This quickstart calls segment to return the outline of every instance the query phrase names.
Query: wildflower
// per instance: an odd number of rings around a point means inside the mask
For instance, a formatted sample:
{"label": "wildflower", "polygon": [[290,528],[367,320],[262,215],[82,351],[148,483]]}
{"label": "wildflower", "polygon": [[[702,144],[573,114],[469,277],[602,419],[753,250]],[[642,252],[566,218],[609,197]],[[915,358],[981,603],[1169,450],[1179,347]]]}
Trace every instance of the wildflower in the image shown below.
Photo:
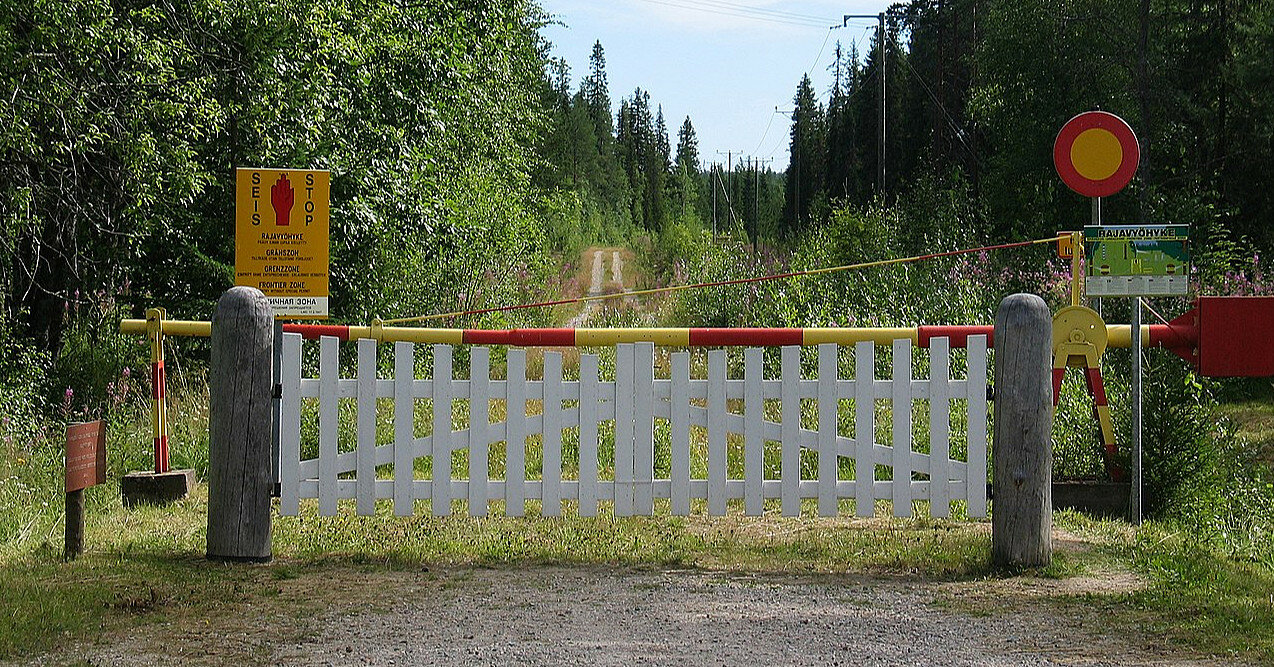
{"label": "wildflower", "polygon": [[24,458],[19,457],[18,459],[17,457],[16,464],[19,466],[24,466],[26,462]]}

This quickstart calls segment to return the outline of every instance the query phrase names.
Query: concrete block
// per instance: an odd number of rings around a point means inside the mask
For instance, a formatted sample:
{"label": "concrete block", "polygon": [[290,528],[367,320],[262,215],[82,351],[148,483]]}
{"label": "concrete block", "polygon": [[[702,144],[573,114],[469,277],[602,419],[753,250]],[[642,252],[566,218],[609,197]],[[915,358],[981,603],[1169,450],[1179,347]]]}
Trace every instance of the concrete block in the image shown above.
{"label": "concrete block", "polygon": [[1075,481],[1053,482],[1052,491],[1054,509],[1070,509],[1105,518],[1129,519],[1130,511],[1130,500],[1131,488],[1129,482]]}
{"label": "concrete block", "polygon": [[139,504],[167,505],[186,497],[195,484],[195,475],[193,470],[173,470],[163,473],[155,473],[151,471],[136,471],[126,474],[122,480],[121,487],[124,507],[131,508]]}

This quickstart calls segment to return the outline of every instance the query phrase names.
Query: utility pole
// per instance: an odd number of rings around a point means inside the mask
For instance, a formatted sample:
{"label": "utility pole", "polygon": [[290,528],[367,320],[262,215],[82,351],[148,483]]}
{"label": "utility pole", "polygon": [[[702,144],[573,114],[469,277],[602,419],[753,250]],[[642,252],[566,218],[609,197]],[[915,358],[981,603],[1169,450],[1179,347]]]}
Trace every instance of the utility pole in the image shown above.
{"label": "utility pole", "polygon": [[733,182],[732,163],[732,156],[736,151],[729,150],[723,151],[716,151],[718,155],[723,154],[727,155],[727,179],[732,189]]}
{"label": "utility pole", "polygon": [[721,185],[732,220],[737,223],[737,219],[734,212],[731,197],[731,192],[733,185],[733,179],[732,158],[734,153],[742,153],[742,151],[735,151],[731,150],[723,151],[719,150],[715,152],[719,155],[723,154],[727,156],[727,180],[730,187],[726,188],[726,183],[721,183]]}
{"label": "utility pole", "polygon": [[754,256],[758,251],[759,227],[759,197],[760,169],[767,163],[773,161],[773,158],[757,158],[753,169],[754,179],[754,201],[753,234],[753,248]]}
{"label": "utility pole", "polygon": [[710,185],[712,192],[712,198],[713,220],[712,225],[713,241],[715,245],[717,229],[717,191],[715,183],[718,167],[718,163],[713,163],[710,172]]}
{"label": "utility pole", "polygon": [[844,15],[843,26],[847,26],[849,19],[878,19],[877,39],[878,43],[878,62],[880,83],[878,111],[878,190],[884,196],[886,177],[886,150],[885,146],[886,130],[886,102],[887,98],[886,75],[886,12],[881,12],[876,15]]}

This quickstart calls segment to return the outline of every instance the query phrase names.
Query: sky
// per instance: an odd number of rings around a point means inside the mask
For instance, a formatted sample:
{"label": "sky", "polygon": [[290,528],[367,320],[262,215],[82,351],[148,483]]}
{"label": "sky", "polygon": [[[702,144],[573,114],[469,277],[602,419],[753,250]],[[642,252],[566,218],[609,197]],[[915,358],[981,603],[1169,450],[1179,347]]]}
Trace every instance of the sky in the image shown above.
{"label": "sky", "polygon": [[767,165],[779,172],[787,167],[790,115],[798,82],[807,72],[824,103],[833,78],[829,69],[838,39],[846,50],[855,42],[861,54],[868,49],[877,23],[876,19],[851,19],[848,27],[840,28],[844,14],[877,14],[892,3],[878,0],[807,0],[798,2],[769,0],[540,0],[543,7],[558,22],[541,30],[552,45],[551,56],[567,60],[575,89],[588,71],[593,42],[600,40],[604,48],[610,95],[614,108],[638,86],[650,93],[652,105],[661,103],[675,151],[677,130],[688,115],[696,130],[702,162],[727,162],[727,151],[742,155],[773,160]]}

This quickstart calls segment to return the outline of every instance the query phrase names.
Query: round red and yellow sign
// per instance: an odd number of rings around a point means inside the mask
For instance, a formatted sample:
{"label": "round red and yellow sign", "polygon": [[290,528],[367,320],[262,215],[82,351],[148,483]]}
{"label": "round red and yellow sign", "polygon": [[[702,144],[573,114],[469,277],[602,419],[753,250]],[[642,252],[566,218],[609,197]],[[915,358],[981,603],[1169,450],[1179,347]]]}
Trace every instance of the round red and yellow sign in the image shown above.
{"label": "round red and yellow sign", "polygon": [[1078,194],[1090,197],[1107,197],[1124,188],[1131,180],[1138,166],[1140,154],[1138,142],[1131,128],[1122,118],[1106,112],[1094,111],[1079,114],[1065,124],[1056,138],[1054,148],[1054,162],[1059,175],[1065,184]]}

